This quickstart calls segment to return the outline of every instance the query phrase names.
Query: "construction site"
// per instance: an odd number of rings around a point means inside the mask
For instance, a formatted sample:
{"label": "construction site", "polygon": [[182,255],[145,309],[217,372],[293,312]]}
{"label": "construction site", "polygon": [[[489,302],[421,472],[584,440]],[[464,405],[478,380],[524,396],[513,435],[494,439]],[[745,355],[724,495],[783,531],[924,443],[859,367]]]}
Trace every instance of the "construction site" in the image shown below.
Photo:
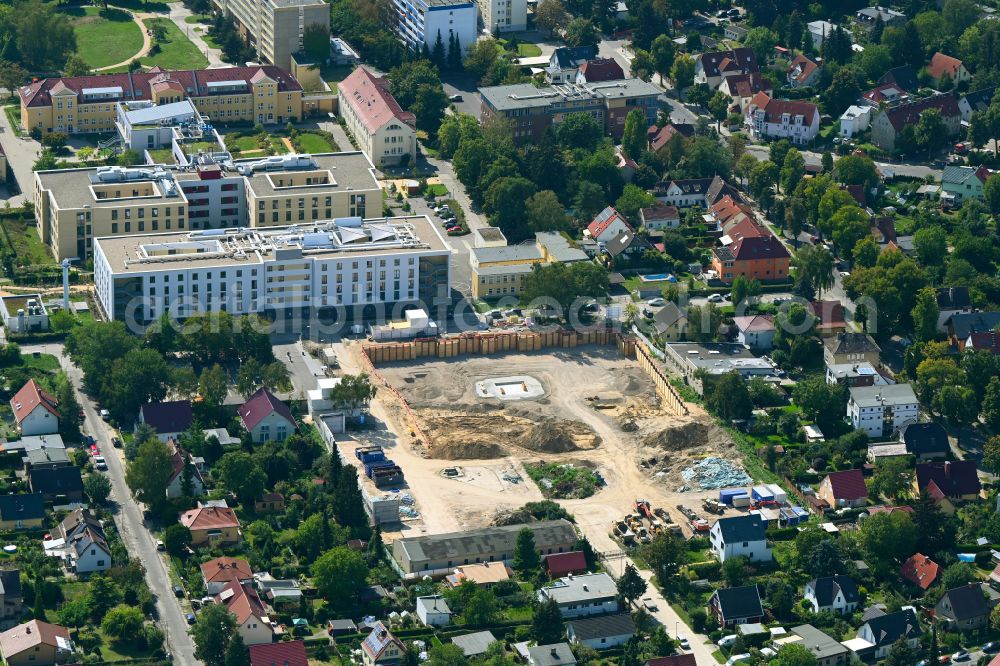
{"label": "construction site", "polygon": [[[363,432],[342,445],[345,459],[352,459],[357,446],[380,444],[406,474],[406,493],[413,498],[413,507],[397,533],[386,525],[385,538],[476,528],[499,522],[523,504],[545,497],[524,466],[569,465],[589,468],[600,482],[594,494],[562,495],[587,499],[559,499],[598,550],[614,550],[661,529],[678,530],[688,536],[705,528],[684,512],[703,511],[703,500],[718,496],[718,481],[744,477],[739,454],[729,436],[698,405],[670,403],[643,361],[627,357],[620,344],[594,344],[525,352],[513,350],[501,353],[372,363],[360,343],[346,343],[340,358],[350,367],[374,373],[384,384],[372,404],[372,413],[388,429],[369,440]],[[691,473],[707,461],[714,465],[712,478],[693,479]],[[627,530],[615,530],[624,521]]]}

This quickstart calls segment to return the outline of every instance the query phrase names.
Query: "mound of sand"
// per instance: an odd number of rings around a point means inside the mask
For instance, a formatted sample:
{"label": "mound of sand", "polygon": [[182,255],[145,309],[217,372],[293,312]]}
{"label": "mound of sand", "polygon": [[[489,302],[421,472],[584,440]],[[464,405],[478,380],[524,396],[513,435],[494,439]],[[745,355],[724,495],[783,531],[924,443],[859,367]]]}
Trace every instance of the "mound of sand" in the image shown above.
{"label": "mound of sand", "polygon": [[580,422],[562,421],[551,420],[534,426],[522,437],[518,443],[521,447],[537,452],[548,453],[563,453],[585,449],[593,449],[600,445],[600,437],[588,426]]}
{"label": "mound of sand", "polygon": [[641,442],[643,448],[650,448],[668,451],[685,451],[691,449],[706,450],[714,450],[731,447],[733,443],[726,432],[714,423],[709,421],[684,419],[673,423],[644,435]]}

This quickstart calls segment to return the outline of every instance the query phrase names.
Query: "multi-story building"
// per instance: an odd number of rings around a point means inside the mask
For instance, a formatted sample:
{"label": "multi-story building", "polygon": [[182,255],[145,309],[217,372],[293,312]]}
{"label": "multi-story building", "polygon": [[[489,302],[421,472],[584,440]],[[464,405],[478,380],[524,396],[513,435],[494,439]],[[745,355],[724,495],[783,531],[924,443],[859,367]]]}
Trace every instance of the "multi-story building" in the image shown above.
{"label": "multi-story building", "polygon": [[759,68],[756,57],[751,49],[746,47],[742,47],[733,50],[716,52],[707,52],[698,57],[695,63],[695,84],[706,83],[713,89],[718,87],[724,79],[730,76],[752,74],[759,74]]}
{"label": "multi-story building", "polygon": [[950,165],[944,167],[942,175],[941,185],[943,192],[941,196],[941,200],[954,207],[960,207],[965,200],[971,198],[982,199],[985,183],[991,176],[991,172],[984,166],[975,167],[957,166]]}
{"label": "multi-story building", "polygon": [[356,69],[337,85],[340,100],[338,111],[362,151],[369,156],[375,166],[381,167],[407,161],[411,163],[416,159],[415,115],[403,110],[389,90],[389,83],[386,78],[377,76],[363,66]]}
{"label": "multi-story building", "polygon": [[847,407],[848,420],[854,428],[862,430],[872,439],[882,439],[892,436],[905,426],[916,421],[919,415],[919,403],[911,385],[904,383],[885,386],[870,386],[854,387],[849,389],[850,395]]}
{"label": "multi-story building", "polygon": [[90,257],[95,237],[246,226],[266,227],[352,216],[365,217],[369,210],[381,211],[381,192],[370,161],[362,152],[307,155],[286,155],[218,164],[206,159],[181,169],[104,167],[35,172],[34,207],[40,239],[50,247],[56,259]]}
{"label": "multi-story building", "polygon": [[481,19],[484,28],[487,32],[496,33],[523,31],[527,29],[527,0],[477,0]]}
{"label": "multi-story building", "polygon": [[234,315],[253,313],[332,312],[347,307],[353,319],[372,318],[380,308],[388,309],[421,302],[429,309],[448,302],[450,283],[450,249],[438,229],[426,216],[364,220],[359,217],[318,220],[287,227],[180,232],[95,239],[94,259],[96,295],[104,315],[141,328],[166,313],[182,318],[198,312],[228,311]]}
{"label": "multi-story building", "polygon": [[[190,100],[201,115],[211,121],[234,123],[282,123],[302,118],[302,87],[288,71],[275,66],[257,66],[167,72],[156,67],[145,73],[141,72],[41,79],[18,89],[21,106],[21,120],[24,131],[43,135],[55,131],[69,134],[114,132],[118,118],[116,104],[146,101],[160,105]],[[320,3],[328,14],[329,7]]]}
{"label": "multi-story building", "polygon": [[644,112],[649,126],[655,122],[660,103],[661,91],[651,83],[634,78],[590,84],[566,84],[537,88],[531,84],[518,84],[481,88],[482,106],[482,123],[497,115],[511,120],[514,130],[514,140],[520,143],[535,140],[541,137],[547,129],[574,113],[589,113],[605,131],[617,139],[622,137],[627,112],[637,108]]}
{"label": "multi-story building", "polygon": [[290,67],[292,54],[302,50],[304,33],[310,26],[319,26],[329,32],[330,7],[321,0],[213,0],[212,4],[220,13],[232,17],[239,33],[256,52],[259,58],[271,64],[286,68]]}
{"label": "multi-story building", "polygon": [[525,281],[537,265],[556,263],[569,263],[590,260],[584,251],[571,246],[561,234],[553,232],[537,232],[534,244],[524,243],[512,246],[476,247],[470,250],[471,284],[473,298],[490,299],[506,295],[518,295],[524,287]]}
{"label": "multi-story building", "polygon": [[433,50],[439,37],[443,47],[447,49],[452,38],[458,40],[458,47],[462,53],[474,43],[478,35],[478,8],[475,0],[393,0],[393,5],[397,13],[397,22],[396,31],[401,40],[413,51],[421,51],[425,48]]}
{"label": "multi-story building", "polygon": [[754,139],[775,139],[788,138],[793,144],[804,145],[815,139],[820,130],[820,116],[816,106],[809,102],[774,99],[763,92],[759,92],[751,99],[745,110],[745,124]]}
{"label": "multi-story building", "polygon": [[925,98],[877,111],[873,116],[871,123],[871,133],[872,143],[882,149],[890,152],[897,150],[896,140],[905,127],[915,125],[924,111],[931,109],[939,111],[947,135],[952,136],[957,135],[961,128],[961,113],[956,95],[949,93]]}

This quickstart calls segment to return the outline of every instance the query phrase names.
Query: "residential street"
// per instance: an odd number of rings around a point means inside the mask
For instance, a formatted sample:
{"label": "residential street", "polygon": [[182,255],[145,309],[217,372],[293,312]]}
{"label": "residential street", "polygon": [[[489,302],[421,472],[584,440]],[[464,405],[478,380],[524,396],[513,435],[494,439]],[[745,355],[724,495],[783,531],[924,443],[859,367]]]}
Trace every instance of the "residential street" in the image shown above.
{"label": "residential street", "polygon": [[174,596],[170,579],[164,559],[156,549],[155,541],[144,525],[140,507],[133,499],[125,481],[124,462],[119,449],[114,448],[111,441],[114,431],[100,418],[96,404],[82,392],[82,373],[63,353],[62,344],[23,345],[21,353],[30,354],[36,351],[55,355],[76,388],[77,398],[87,417],[82,430],[96,438],[99,448],[106,459],[109,468],[107,473],[112,484],[112,498],[117,505],[116,524],[130,555],[139,558],[145,566],[147,583],[156,600],[158,626],[164,631],[168,647],[176,664],[201,664],[194,656],[195,648],[178,599]]}
{"label": "residential street", "polygon": [[[928,165],[884,162],[875,162],[880,169],[889,169],[897,176],[909,177],[921,179],[931,176],[940,183],[942,173],[940,169],[936,169]],[[758,160],[767,160],[769,153],[769,147],[764,145],[747,145],[747,152],[754,155]],[[807,150],[801,152],[807,165],[821,165],[822,154]],[[834,155],[835,161],[838,156]]]}

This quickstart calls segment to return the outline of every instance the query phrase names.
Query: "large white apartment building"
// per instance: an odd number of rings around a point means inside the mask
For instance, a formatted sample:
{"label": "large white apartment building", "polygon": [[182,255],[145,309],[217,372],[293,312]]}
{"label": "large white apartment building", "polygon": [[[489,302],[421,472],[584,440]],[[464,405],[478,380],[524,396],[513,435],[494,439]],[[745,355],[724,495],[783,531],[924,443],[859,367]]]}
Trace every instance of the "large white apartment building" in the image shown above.
{"label": "large white apartment building", "polygon": [[916,422],[919,416],[919,402],[910,384],[861,386],[849,388],[850,395],[847,407],[847,417],[853,427],[861,430],[874,439],[881,439],[893,436],[908,424]]}
{"label": "large white apartment building", "polygon": [[381,191],[370,160],[361,152],[289,155],[217,163],[205,158],[187,166],[133,168],[109,167],[40,171],[35,173],[34,206],[38,232],[57,260],[73,257],[90,258],[95,237],[248,226],[257,227],[276,226],[353,216],[361,217],[381,213]]}
{"label": "large white apartment building", "polygon": [[372,74],[365,66],[360,66],[338,84],[339,101],[338,112],[361,149],[372,161],[374,165],[379,167],[395,165],[405,161],[413,162],[416,158],[416,144],[415,119],[412,113],[404,111],[390,92],[388,79]]}
{"label": "large white apartment building", "polygon": [[403,42],[413,51],[420,51],[424,48],[433,49],[440,33],[443,46],[447,49],[450,36],[457,37],[462,54],[477,40],[479,15],[476,2],[472,0],[392,0],[397,14],[397,33]]}
{"label": "large white apartment building", "polygon": [[226,311],[236,315],[252,313],[273,314],[309,311],[332,312],[345,307],[350,319],[371,318],[381,306],[387,310],[406,304],[421,304],[429,309],[448,303],[450,284],[450,249],[440,231],[426,216],[363,220],[359,217],[328,219],[284,227],[192,231],[94,239],[94,276],[96,297],[105,317],[141,327],[168,313],[180,319],[198,312]]}
{"label": "large white apartment building", "polygon": [[527,30],[527,0],[477,0],[481,19],[484,29],[490,33],[498,32],[500,33],[522,31]]}
{"label": "large white apartment building", "polygon": [[313,25],[320,26],[329,32],[330,9],[328,4],[320,0],[213,0],[212,4],[220,12],[232,17],[240,34],[257,53],[262,60],[286,69],[290,67],[292,54],[302,50],[304,30]]}

